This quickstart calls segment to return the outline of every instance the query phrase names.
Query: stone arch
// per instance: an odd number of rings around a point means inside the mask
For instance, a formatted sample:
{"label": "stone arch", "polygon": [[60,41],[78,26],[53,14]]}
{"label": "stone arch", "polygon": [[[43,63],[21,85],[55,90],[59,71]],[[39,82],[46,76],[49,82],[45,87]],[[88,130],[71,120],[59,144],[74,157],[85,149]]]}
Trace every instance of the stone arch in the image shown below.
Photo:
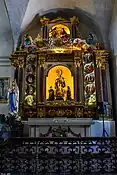
{"label": "stone arch", "polygon": [[29,0],[29,1],[25,14],[21,28],[22,29],[26,28],[27,25],[31,22],[35,15],[39,13],[40,17],[41,16],[46,12],[44,11],[48,11],[50,9],[56,9],[54,10],[63,8],[66,9],[73,9],[78,8],[90,13],[91,15],[95,15],[96,13],[96,8],[94,0],[86,0],[88,1],[84,0],[81,1],[77,0],[48,0],[50,1],[45,0],[41,1],[42,0]]}

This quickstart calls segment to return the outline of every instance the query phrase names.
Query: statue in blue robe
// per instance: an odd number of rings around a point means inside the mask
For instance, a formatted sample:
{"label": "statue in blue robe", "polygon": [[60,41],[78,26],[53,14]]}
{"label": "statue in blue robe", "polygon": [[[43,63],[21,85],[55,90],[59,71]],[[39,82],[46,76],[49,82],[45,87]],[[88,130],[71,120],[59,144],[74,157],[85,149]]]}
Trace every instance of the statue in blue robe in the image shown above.
{"label": "statue in blue robe", "polygon": [[32,37],[27,34],[26,33],[24,40],[24,45],[23,43],[24,47],[31,46],[33,43]]}
{"label": "statue in blue robe", "polygon": [[17,85],[13,82],[12,81],[12,86],[8,91],[8,97],[7,95],[8,99],[9,111],[10,114],[18,114],[19,99],[19,91]]}

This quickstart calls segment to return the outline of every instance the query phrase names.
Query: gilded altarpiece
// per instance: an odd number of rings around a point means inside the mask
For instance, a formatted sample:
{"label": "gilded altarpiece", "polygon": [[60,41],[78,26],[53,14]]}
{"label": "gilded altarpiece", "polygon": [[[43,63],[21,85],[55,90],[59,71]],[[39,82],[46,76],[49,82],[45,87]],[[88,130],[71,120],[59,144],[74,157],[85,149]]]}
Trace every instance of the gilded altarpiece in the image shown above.
{"label": "gilded altarpiece", "polygon": [[[34,117],[40,118],[45,117],[50,118],[61,117],[90,118],[95,118],[97,112],[98,104],[104,101],[108,103],[108,91],[106,83],[107,82],[106,75],[106,66],[108,63],[108,54],[105,50],[100,47],[99,43],[92,46],[85,41],[79,38],[79,34],[76,34],[76,25],[78,22],[77,18],[74,17],[69,20],[65,20],[61,18],[52,21],[46,18],[40,20],[42,24],[43,30],[43,36],[38,35],[33,41],[30,36],[27,35],[22,46],[19,51],[16,51],[10,58],[13,66],[17,69],[22,69],[22,81],[17,83],[22,84],[22,86],[20,89],[20,114],[23,120]],[[21,75],[21,71],[19,71],[19,78]]]}

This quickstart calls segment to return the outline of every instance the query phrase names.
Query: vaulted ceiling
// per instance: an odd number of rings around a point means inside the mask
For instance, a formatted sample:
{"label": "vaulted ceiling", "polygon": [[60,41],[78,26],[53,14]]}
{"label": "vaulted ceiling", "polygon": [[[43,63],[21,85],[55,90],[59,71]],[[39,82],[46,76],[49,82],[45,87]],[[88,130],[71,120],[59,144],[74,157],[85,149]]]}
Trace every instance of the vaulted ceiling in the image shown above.
{"label": "vaulted ceiling", "polygon": [[[107,36],[109,31],[109,27],[114,1],[115,0],[4,0],[4,5],[6,9],[6,10],[3,15],[3,16],[7,14],[7,20],[9,19],[10,24],[9,27],[9,31],[11,31],[12,36],[15,47],[17,44],[18,38],[21,32],[25,30],[26,28],[37,14],[40,16],[48,13],[51,11],[56,12],[57,9],[71,9],[76,11],[85,23],[85,19],[86,19],[90,18],[99,28],[103,36],[103,39],[106,44],[107,40]],[[82,18],[83,14],[85,16]],[[0,29],[1,27],[1,23],[0,23]],[[91,24],[92,26],[92,23],[88,24],[90,25]],[[1,19],[2,21],[2,17],[1,15]],[[0,36],[1,38],[1,34],[0,32]]]}

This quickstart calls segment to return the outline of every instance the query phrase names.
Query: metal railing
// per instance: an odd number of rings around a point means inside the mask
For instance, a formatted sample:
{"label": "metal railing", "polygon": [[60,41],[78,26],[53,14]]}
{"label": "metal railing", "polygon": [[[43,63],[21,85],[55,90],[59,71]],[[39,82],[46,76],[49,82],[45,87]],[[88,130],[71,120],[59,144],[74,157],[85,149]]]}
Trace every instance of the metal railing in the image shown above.
{"label": "metal railing", "polygon": [[62,138],[52,138],[46,137],[48,138],[12,138],[5,142],[1,140],[0,143],[0,173],[8,173],[16,175],[19,174],[39,174],[37,175],[45,174],[49,175],[50,174],[57,174],[61,175],[65,174],[72,175],[80,174],[113,173],[117,173],[117,138],[107,138],[109,137],[101,138]]}

